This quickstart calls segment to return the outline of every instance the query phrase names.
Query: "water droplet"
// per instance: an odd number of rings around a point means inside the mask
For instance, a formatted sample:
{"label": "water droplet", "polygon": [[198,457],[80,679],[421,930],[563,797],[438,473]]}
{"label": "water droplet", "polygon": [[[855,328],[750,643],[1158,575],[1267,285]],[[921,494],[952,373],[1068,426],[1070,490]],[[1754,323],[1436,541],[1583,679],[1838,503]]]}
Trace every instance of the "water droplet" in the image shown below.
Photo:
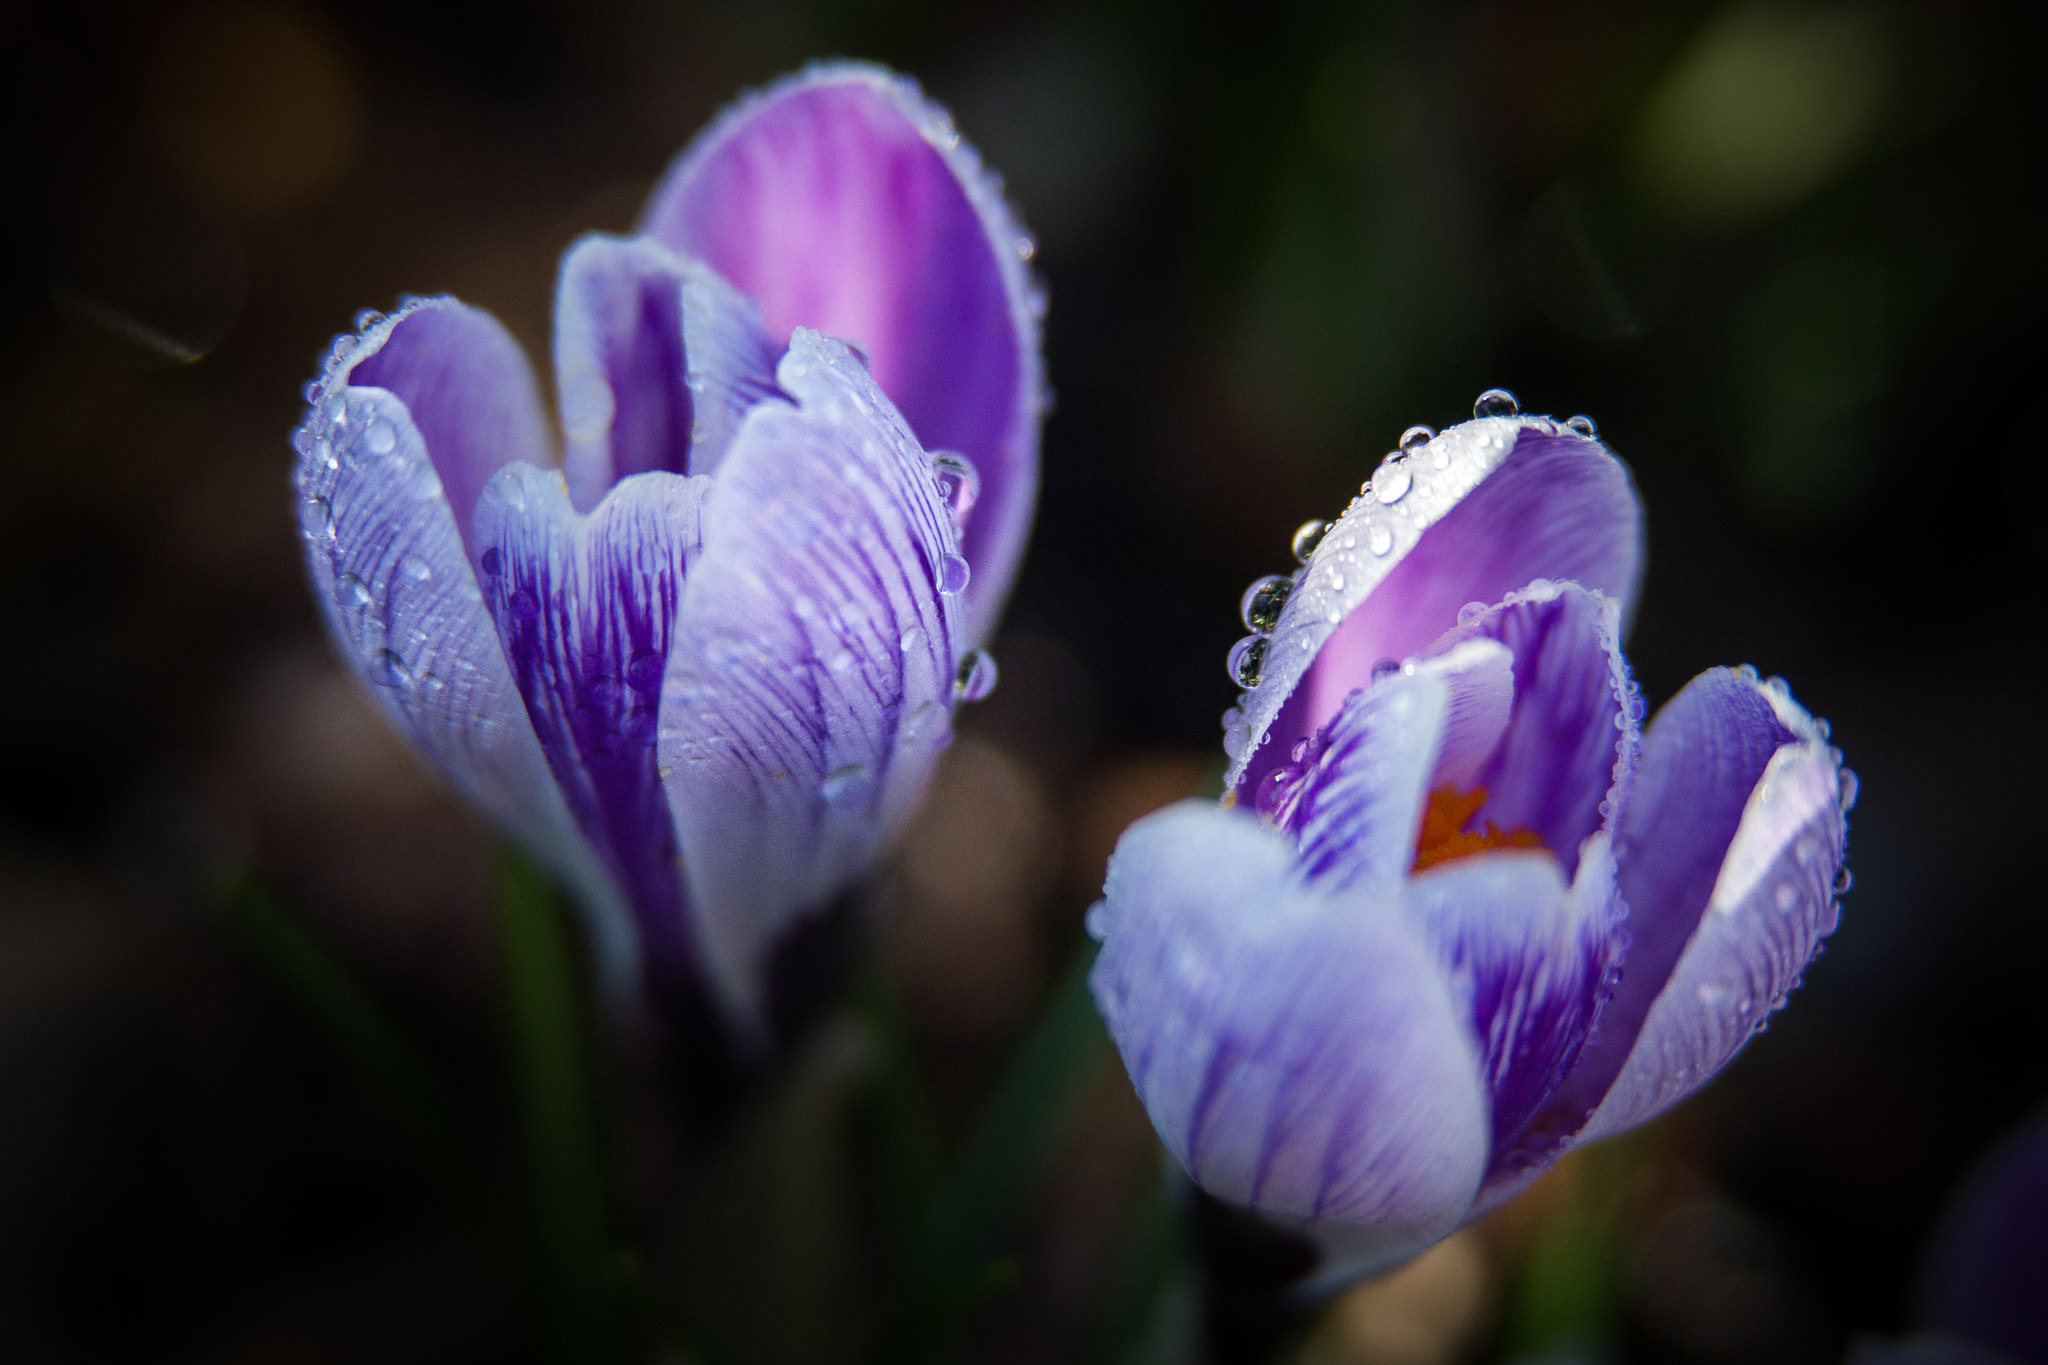
{"label": "water droplet", "polygon": [[1312,520],[1302,524],[1292,535],[1291,550],[1298,563],[1307,564],[1330,529],[1330,523],[1320,520]]}
{"label": "water droplet", "polygon": [[318,403],[323,390],[321,383],[317,380],[311,380],[302,388],[302,396],[309,405]]}
{"label": "water droplet", "polygon": [[1027,263],[1034,259],[1037,249],[1037,244],[1034,238],[1028,233],[1020,233],[1014,241],[1014,247],[1019,260]]}
{"label": "water droplet", "polygon": [[659,689],[665,669],[665,655],[663,651],[652,648],[643,648],[633,652],[629,659],[625,675],[628,686],[639,693],[653,693]]}
{"label": "water droplet", "polygon": [[1393,537],[1390,529],[1382,525],[1375,525],[1370,528],[1368,535],[1368,547],[1374,555],[1386,555],[1392,547]]}
{"label": "water droplet", "polygon": [[1846,865],[1839,869],[1833,885],[1834,895],[1845,895],[1852,889],[1854,882],[1853,874]]}
{"label": "water droplet", "polygon": [[854,654],[850,651],[842,649],[833,655],[827,664],[829,671],[835,674],[844,674],[852,669],[856,661]]}
{"label": "water droplet", "polygon": [[1430,426],[1418,424],[1410,427],[1403,432],[1398,443],[1400,449],[1404,452],[1411,452],[1432,440],[1436,434]]}
{"label": "water droplet", "polygon": [[1480,601],[1473,601],[1467,603],[1460,608],[1457,614],[1457,621],[1460,626],[1468,625],[1485,614],[1489,608],[1487,603]]}
{"label": "water droplet", "polygon": [[307,497],[302,503],[300,511],[300,523],[302,531],[310,538],[331,538],[334,534],[332,507],[327,499],[318,495]]}
{"label": "water droplet", "polygon": [[376,685],[398,688],[408,687],[412,680],[400,656],[390,648],[380,648],[371,657],[369,663],[370,678]]}
{"label": "water droplet", "polygon": [[385,320],[385,315],[378,310],[366,308],[358,312],[354,318],[354,325],[358,331],[367,331],[377,326]]}
{"label": "water droplet", "polygon": [[966,520],[980,493],[980,479],[974,465],[964,456],[952,451],[939,451],[932,454],[932,467],[941,498],[949,509],[956,527],[964,527]]}
{"label": "water droplet", "polygon": [[334,601],[345,609],[366,609],[375,601],[369,588],[359,576],[352,572],[344,572],[336,578],[334,586]]}
{"label": "water droplet", "polygon": [[913,709],[903,724],[903,735],[909,739],[918,739],[944,724],[948,714],[946,707],[938,701],[926,700]]}
{"label": "water droplet", "polygon": [[500,551],[496,546],[485,548],[479,559],[479,568],[484,577],[494,579],[500,575],[502,561]]}
{"label": "water droplet", "polygon": [[964,702],[977,702],[988,696],[996,687],[998,679],[998,668],[994,658],[983,649],[971,649],[961,657],[956,673],[954,684],[954,695]]}
{"label": "water droplet", "polygon": [[1278,623],[1284,606],[1294,587],[1294,579],[1285,575],[1268,575],[1253,582],[1242,595],[1240,605],[1241,618],[1248,629],[1258,634],[1269,634]]}
{"label": "water droplet", "polygon": [[1781,913],[1790,913],[1798,904],[1799,896],[1797,888],[1790,881],[1779,885],[1774,894],[1774,901],[1777,908]]}
{"label": "water droplet", "polygon": [[540,603],[538,598],[531,590],[522,588],[514,593],[510,600],[510,609],[515,619],[522,623],[529,623],[535,620],[540,613]]}
{"label": "water droplet", "polygon": [[939,572],[938,587],[943,593],[956,594],[966,589],[971,576],[971,569],[966,559],[956,553],[948,553],[942,559]]}
{"label": "water droplet", "polygon": [[1241,707],[1234,706],[1225,710],[1220,719],[1221,727],[1226,730],[1243,722],[1244,718],[1244,713]]}
{"label": "water droplet", "polygon": [[379,455],[388,455],[396,447],[396,432],[391,423],[385,419],[379,418],[370,423],[364,434],[365,446],[373,453]]}
{"label": "water droplet", "polygon": [[1244,723],[1239,724],[1226,728],[1222,742],[1226,755],[1234,762],[1242,758],[1249,743],[1249,729]]}
{"label": "water droplet", "polygon": [[585,690],[586,697],[592,705],[607,709],[617,702],[622,690],[617,679],[607,676],[600,676],[589,683]]}
{"label": "water droplet", "polygon": [[1518,399],[1509,391],[1494,387],[1482,393],[1474,403],[1475,418],[1510,417],[1519,414]]}
{"label": "water droplet", "polygon": [[904,630],[899,637],[899,646],[901,651],[906,654],[910,653],[923,643],[925,636],[925,632],[921,626],[914,624]]}
{"label": "water droplet", "polygon": [[1227,656],[1226,669],[1232,680],[1240,686],[1248,689],[1257,688],[1268,644],[1268,637],[1255,635],[1240,640],[1232,648]]}
{"label": "water droplet", "polygon": [[1383,658],[1374,664],[1371,671],[1371,679],[1376,682],[1400,672],[1402,667],[1400,661],[1390,658]]}
{"label": "water droplet", "polygon": [[1412,477],[1404,460],[1395,460],[1381,465],[1371,480],[1372,491],[1381,503],[1390,505],[1401,501],[1412,488]]}
{"label": "water droplet", "polygon": [[862,764],[849,764],[831,770],[820,785],[819,796],[828,802],[838,801],[860,784],[867,770]]}
{"label": "water droplet", "polygon": [[1572,416],[1567,420],[1566,425],[1569,429],[1581,436],[1592,439],[1597,437],[1597,425],[1592,417],[1581,414]]}
{"label": "water droplet", "polygon": [[1857,801],[1860,789],[1860,780],[1854,770],[1847,768],[1842,768],[1839,775],[1840,787],[1840,807],[1845,814],[1853,809]]}
{"label": "water droplet", "polygon": [[406,578],[417,583],[426,583],[433,578],[433,570],[431,564],[423,557],[409,554],[401,558],[398,565],[399,572]]}

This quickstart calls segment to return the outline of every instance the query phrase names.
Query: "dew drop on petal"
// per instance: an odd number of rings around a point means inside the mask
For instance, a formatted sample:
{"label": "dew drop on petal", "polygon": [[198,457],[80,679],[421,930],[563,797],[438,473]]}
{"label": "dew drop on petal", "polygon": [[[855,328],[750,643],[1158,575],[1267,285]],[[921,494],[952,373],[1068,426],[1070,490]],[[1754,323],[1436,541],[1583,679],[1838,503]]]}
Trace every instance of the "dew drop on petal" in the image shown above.
{"label": "dew drop on petal", "polygon": [[933,452],[931,459],[934,475],[942,501],[947,505],[956,527],[963,527],[980,494],[980,478],[974,466],[965,456],[953,451]]}
{"label": "dew drop on petal", "polygon": [[1374,555],[1386,555],[1392,547],[1393,537],[1389,528],[1381,525],[1375,525],[1370,528],[1368,535],[1368,547]]}
{"label": "dew drop on petal", "polygon": [[369,607],[374,600],[371,590],[358,575],[352,572],[345,572],[336,578],[334,586],[334,601],[345,609],[352,608],[360,609]]}
{"label": "dew drop on petal", "polygon": [[899,649],[906,654],[913,652],[925,639],[925,631],[921,626],[914,624],[904,630],[899,637]]}
{"label": "dew drop on petal", "polygon": [[662,681],[666,660],[663,652],[652,648],[643,648],[633,652],[629,659],[625,674],[627,685],[637,692],[648,694],[658,690]]}
{"label": "dew drop on petal", "polygon": [[1241,596],[1240,615],[1247,629],[1259,634],[1269,634],[1278,623],[1283,608],[1294,587],[1294,581],[1290,576],[1276,574],[1263,577],[1252,583]]}
{"label": "dew drop on petal", "polygon": [[1460,626],[1468,625],[1482,616],[1488,611],[1488,605],[1480,601],[1473,601],[1467,603],[1458,610],[1457,621]]}
{"label": "dew drop on petal", "polygon": [[382,418],[378,418],[370,423],[364,435],[365,446],[374,454],[387,455],[396,447],[396,434],[395,429],[390,422]]}
{"label": "dew drop on petal", "polygon": [[971,575],[971,569],[967,559],[956,553],[948,553],[943,558],[939,569],[938,584],[940,591],[949,594],[956,594],[967,588]]}
{"label": "dew drop on petal", "polygon": [[1839,869],[1833,885],[1834,895],[1845,895],[1852,889],[1854,882],[1853,874],[1846,865]]}
{"label": "dew drop on petal", "polygon": [[1410,452],[1432,440],[1436,434],[1431,427],[1419,424],[1410,427],[1403,432],[1398,443],[1402,452]]}
{"label": "dew drop on petal", "polygon": [[1404,460],[1395,460],[1381,465],[1372,478],[1370,487],[1380,503],[1389,505],[1400,502],[1412,488],[1412,477]]}
{"label": "dew drop on petal", "polygon": [[372,681],[381,686],[397,688],[409,687],[412,680],[400,656],[390,648],[380,648],[370,658],[369,674]]}
{"label": "dew drop on petal", "polygon": [[977,702],[987,697],[996,687],[999,674],[996,662],[988,652],[979,648],[970,650],[962,656],[956,671],[954,689],[955,697],[964,702]]}
{"label": "dew drop on petal", "polygon": [[1391,658],[1383,658],[1374,664],[1371,670],[1371,679],[1376,682],[1400,672],[1402,667],[1400,662]]}
{"label": "dew drop on petal", "polygon": [[826,801],[833,802],[842,799],[860,784],[867,771],[862,764],[848,764],[831,770],[819,786],[819,796]]}
{"label": "dew drop on petal", "polygon": [[431,564],[423,557],[416,555],[406,555],[399,561],[398,570],[406,578],[416,583],[425,583],[433,578],[433,570]]}
{"label": "dew drop on petal", "polygon": [[1249,729],[1244,723],[1239,724],[1226,728],[1223,739],[1223,747],[1228,758],[1235,762],[1242,758],[1249,744]]}
{"label": "dew drop on petal", "polygon": [[1566,426],[1578,435],[1591,439],[1597,437],[1597,423],[1589,416],[1581,414],[1570,417],[1566,422]]}
{"label": "dew drop on petal", "polygon": [[367,331],[377,326],[385,320],[385,316],[379,310],[366,308],[358,312],[354,318],[354,324],[358,331]]}
{"label": "dew drop on petal", "polygon": [[1519,414],[1519,402],[1509,390],[1495,388],[1484,391],[1474,403],[1474,414],[1476,418],[1510,417]]}
{"label": "dew drop on petal", "polygon": [[1840,807],[1845,814],[1853,809],[1858,799],[1860,787],[1860,780],[1853,769],[1842,768],[1839,775],[1840,787]]}
{"label": "dew drop on petal", "polygon": [[1303,523],[1292,535],[1291,550],[1298,563],[1306,564],[1316,551],[1330,529],[1330,523],[1322,520],[1313,520]]}
{"label": "dew drop on petal", "polygon": [[1789,913],[1796,908],[1799,899],[1798,890],[1792,883],[1788,882],[1778,886],[1774,894],[1774,901],[1777,909],[1782,913]]}
{"label": "dew drop on petal", "polygon": [[1226,661],[1226,669],[1232,680],[1242,688],[1257,688],[1268,646],[1268,637],[1255,635],[1240,640],[1231,648]]}
{"label": "dew drop on petal", "polygon": [[334,534],[332,507],[325,497],[314,495],[303,500],[300,511],[301,530],[310,538],[331,538]]}
{"label": "dew drop on petal", "polygon": [[496,546],[485,548],[479,559],[479,568],[484,577],[496,579],[501,571],[502,558],[500,551]]}

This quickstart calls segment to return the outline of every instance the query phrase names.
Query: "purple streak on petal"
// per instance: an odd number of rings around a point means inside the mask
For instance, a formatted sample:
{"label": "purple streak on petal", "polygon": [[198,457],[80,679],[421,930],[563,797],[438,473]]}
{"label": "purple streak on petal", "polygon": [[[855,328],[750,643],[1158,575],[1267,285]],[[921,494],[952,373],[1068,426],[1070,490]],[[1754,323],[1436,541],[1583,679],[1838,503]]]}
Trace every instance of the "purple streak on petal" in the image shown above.
{"label": "purple streak on petal", "polygon": [[607,983],[616,990],[633,980],[636,947],[619,891],[582,836],[563,799],[531,727],[432,460],[405,404],[384,389],[338,387],[331,381],[294,443],[302,447],[295,476],[309,577],[337,648],[386,713],[452,783],[575,887],[588,914]]}
{"label": "purple streak on petal", "polygon": [[754,305],[701,263],[677,256],[654,240],[590,236],[579,241],[564,258],[557,294],[555,338],[557,381],[567,439],[564,466],[575,507],[586,512],[619,480],[640,472],[708,473],[714,470],[748,408],[777,393],[773,376],[775,353]]}
{"label": "purple streak on petal", "polygon": [[1192,800],[1151,815],[1126,831],[1110,864],[1101,924],[1106,941],[1091,978],[1095,998],[1140,1096],[1166,1144],[1200,1184],[1219,1197],[1279,1215],[1395,1225],[1424,1243],[1454,1228],[1470,1204],[1487,1156],[1487,1120],[1475,1046],[1428,951],[1393,904],[1360,895],[1326,896],[1297,879],[1289,840],[1246,815]]}
{"label": "purple streak on petal", "polygon": [[655,737],[661,684],[688,562],[698,548],[699,504],[710,481],[657,471],[618,483],[588,517],[574,511],[561,474],[518,464],[500,472],[479,502],[476,525],[485,593],[536,736],[577,823],[625,892],[635,914],[646,964],[654,969],[689,960],[691,953],[674,830],[657,765]]}
{"label": "purple streak on petal", "polygon": [[963,550],[974,571],[967,593],[969,637],[980,638],[999,608],[1022,551],[1036,494],[1038,421],[1043,404],[1039,349],[1040,295],[1024,263],[1026,238],[979,159],[913,84],[872,65],[837,63],[817,66],[740,102],[697,139],[671,167],[649,204],[641,230],[681,252],[699,257],[761,304],[772,334],[782,338],[800,325],[847,339],[867,352],[876,378],[927,449],[960,450],[976,465],[982,487]]}
{"label": "purple streak on petal", "polygon": [[1618,808],[1635,764],[1638,732],[1627,668],[1620,651],[1618,603],[1572,584],[1535,587],[1450,633],[1438,649],[1478,639],[1496,639],[1513,653],[1514,699],[1511,719],[1492,757],[1478,770],[1477,783],[1490,793],[1476,815],[1504,830],[1521,827],[1537,833],[1571,876],[1575,873],[1580,845],[1607,821],[1605,811]]}
{"label": "purple streak on petal", "polygon": [[1599,1031],[1543,1121],[1544,1128],[1567,1136],[1577,1131],[1608,1091],[1625,1062],[1644,1021],[1701,920],[1751,794],[1777,749],[1796,739],[1753,678],[1723,667],[1701,674],[1660,710],[1645,735],[1635,782],[1616,834],[1616,857],[1621,894],[1628,907],[1629,954]]}
{"label": "purple streak on petal", "polygon": [[[1671,1107],[1725,1066],[1789,994],[1839,916],[1834,885],[1843,857],[1847,825],[1840,804],[1839,760],[1817,735],[1777,749],[1746,805],[1703,915],[1643,1022],[1618,1076],[1580,1135],[1585,1141],[1628,1129]],[[1778,716],[1797,732],[1810,724],[1786,698]]]}
{"label": "purple streak on petal", "polygon": [[700,952],[728,1017],[742,1037],[760,1037],[761,967],[778,939],[865,869],[907,817],[950,735],[957,607],[937,587],[954,535],[924,452],[862,365],[839,343],[799,329],[777,375],[799,407],[775,399],[755,408],[737,437],[704,505],[703,548],[685,586],[662,706],[660,748],[687,868]]}
{"label": "purple streak on petal", "polygon": [[494,317],[449,298],[434,298],[418,301],[367,331],[339,371],[343,383],[388,389],[406,405],[441,481],[464,542],[476,556],[471,527],[476,500],[495,471],[512,462],[544,466],[552,463],[552,445],[533,372],[520,346]]}
{"label": "purple streak on petal", "polygon": [[1556,860],[1547,852],[1502,850],[1452,861],[1418,874],[1407,886],[1408,910],[1454,983],[1482,1048],[1492,1114],[1489,1181],[1547,1159],[1554,1144],[1530,1142],[1527,1127],[1577,1057],[1597,1017],[1620,952],[1620,907],[1603,838],[1589,844],[1577,884],[1567,885]]}
{"label": "purple streak on petal", "polygon": [[[1413,485],[1395,514],[1363,498],[1325,536],[1284,610],[1269,647],[1263,678],[1246,709],[1253,736],[1268,740],[1250,752],[1234,784],[1242,793],[1286,757],[1294,741],[1319,729],[1380,661],[1416,655],[1455,625],[1460,608],[1470,602],[1494,603],[1538,578],[1573,581],[1631,604],[1641,562],[1641,512],[1625,468],[1599,444],[1534,418],[1480,420],[1451,429],[1408,459]],[[1449,467],[1435,471],[1433,450],[1442,445]]]}
{"label": "purple streak on petal", "polygon": [[2048,1167],[2048,1112],[2044,1112],[2007,1138],[1976,1166],[1949,1202],[1931,1241],[1917,1290],[1914,1320],[1919,1327],[1994,1347],[2023,1362],[2048,1360]]}

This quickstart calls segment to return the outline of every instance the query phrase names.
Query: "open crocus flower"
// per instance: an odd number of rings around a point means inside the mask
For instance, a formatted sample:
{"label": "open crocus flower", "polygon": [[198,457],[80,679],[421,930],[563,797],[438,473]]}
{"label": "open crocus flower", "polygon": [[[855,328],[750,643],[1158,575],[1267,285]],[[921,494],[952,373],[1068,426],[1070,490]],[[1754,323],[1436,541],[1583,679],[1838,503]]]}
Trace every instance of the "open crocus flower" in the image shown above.
{"label": "open crocus flower", "polygon": [[1478,419],[1437,435],[1414,428],[1335,525],[1310,524],[1296,537],[1303,573],[1254,583],[1243,608],[1254,635],[1232,652],[1231,670],[1249,694],[1224,718],[1231,765],[1223,805],[1188,801],[1143,819],[1122,836],[1090,927],[1104,943],[1092,980],[1099,1007],[1161,1138],[1206,1191],[1311,1234],[1325,1254],[1314,1283],[1325,1287],[1411,1254],[1519,1191],[1570,1145],[1635,1126],[1678,1101],[1726,1064],[1783,1000],[1836,922],[1852,775],[1781,682],[1723,668],[1696,677],[1645,731],[1619,640],[1640,572],[1640,509],[1627,473],[1579,417],[1568,425],[1518,415],[1508,394],[1490,391]]}
{"label": "open crocus flower", "polygon": [[637,237],[582,239],[564,257],[555,307],[556,441],[525,355],[495,319],[448,298],[416,300],[336,341],[294,442],[307,564],[336,642],[387,712],[454,783],[573,884],[589,911],[599,960],[614,985],[644,980],[654,1007],[700,1012],[707,991],[729,1038],[744,1050],[768,1040],[771,960],[861,874],[911,810],[950,734],[951,708],[993,685],[993,663],[979,650],[1017,566],[1035,498],[1042,302],[1026,266],[1031,246],[971,149],[912,84],[865,65],[821,65],[740,102],[683,153],[656,191]]}

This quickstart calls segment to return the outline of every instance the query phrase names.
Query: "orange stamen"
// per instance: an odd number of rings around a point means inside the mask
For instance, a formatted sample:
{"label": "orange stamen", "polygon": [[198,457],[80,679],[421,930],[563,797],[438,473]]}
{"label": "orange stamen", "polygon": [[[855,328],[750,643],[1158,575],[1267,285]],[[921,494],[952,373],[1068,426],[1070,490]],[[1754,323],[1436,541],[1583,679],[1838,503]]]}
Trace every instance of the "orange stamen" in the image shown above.
{"label": "orange stamen", "polygon": [[1464,792],[1441,787],[1430,794],[1422,819],[1413,870],[1418,872],[1445,862],[1500,848],[1544,848],[1540,835],[1519,825],[1502,832],[1490,821],[1483,822],[1481,831],[1466,831],[1465,827],[1488,797],[1487,788],[1477,787]]}

